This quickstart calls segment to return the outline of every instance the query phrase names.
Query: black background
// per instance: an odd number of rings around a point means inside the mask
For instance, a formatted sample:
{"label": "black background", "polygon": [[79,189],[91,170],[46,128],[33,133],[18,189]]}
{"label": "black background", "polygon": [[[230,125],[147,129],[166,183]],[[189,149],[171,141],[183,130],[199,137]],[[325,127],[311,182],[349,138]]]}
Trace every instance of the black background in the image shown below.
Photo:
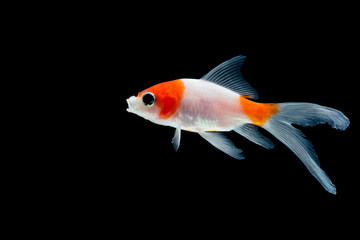
{"label": "black background", "polygon": [[[46,150],[40,154],[46,160],[26,163],[25,167],[37,168],[38,185],[39,191],[47,194],[41,202],[57,208],[72,218],[104,219],[110,229],[125,220],[124,228],[135,229],[139,222],[153,224],[157,217],[169,225],[176,218],[196,224],[197,219],[222,219],[235,218],[235,224],[244,219],[254,224],[271,221],[276,216],[285,221],[305,217],[311,226],[325,220],[339,225],[345,217],[350,219],[358,209],[356,195],[358,179],[356,145],[354,148],[356,121],[356,93],[358,74],[353,74],[357,66],[355,40],[354,18],[347,7],[329,6],[287,6],[286,11],[274,6],[275,12],[267,8],[255,9],[253,14],[238,6],[226,5],[220,10],[215,5],[211,12],[189,6],[185,8],[166,6],[165,10],[140,12],[135,8],[108,6],[81,6],[72,12],[71,8],[52,24],[46,38],[41,41],[46,47],[44,59],[47,94],[56,99],[56,112],[48,118],[51,122],[44,139]],[[243,77],[259,92],[259,102],[311,102],[341,110],[350,120],[350,125],[346,131],[335,130],[327,125],[304,128],[299,127],[313,144],[323,169],[337,187],[337,196],[326,192],[295,155],[267,132],[261,131],[275,142],[275,149],[267,150],[232,132],[226,134],[243,152],[245,160],[236,160],[215,149],[197,134],[183,131],[179,150],[175,152],[171,143],[175,129],[154,124],[126,111],[126,99],[144,89],[161,82],[182,78],[199,78],[219,64],[237,55],[248,56],[242,68]]]}
{"label": "black background", "polygon": [[[106,140],[110,145],[105,147],[107,154],[95,160],[96,164],[103,166],[103,171],[112,173],[111,186],[124,193],[124,197],[142,211],[147,211],[154,208],[158,211],[180,211],[189,209],[215,210],[228,209],[235,213],[241,213],[246,207],[284,210],[289,212],[312,208],[327,212],[329,208],[340,213],[346,212],[349,201],[353,201],[355,174],[353,171],[354,157],[351,153],[352,147],[353,123],[345,132],[337,131],[325,125],[312,128],[300,128],[314,145],[323,168],[337,187],[339,193],[335,196],[326,192],[295,155],[275,139],[276,148],[272,150],[266,150],[233,133],[227,134],[238,147],[244,150],[245,160],[237,161],[216,150],[196,134],[183,131],[179,152],[174,151],[171,142],[174,133],[174,129],[157,125],[126,112],[126,99],[144,89],[161,82],[185,77],[198,78],[222,62],[237,55],[244,55],[248,57],[242,68],[242,73],[258,92],[260,102],[311,102],[339,109],[353,121],[354,115],[349,92],[353,86],[353,77],[348,75],[347,69],[351,67],[351,49],[347,48],[346,41],[338,41],[338,36],[343,35],[345,30],[330,23],[296,23],[280,26],[276,23],[255,25],[253,29],[244,32],[240,25],[249,24],[253,26],[250,20],[240,23],[237,28],[224,29],[214,23],[204,30],[201,23],[192,31],[187,31],[187,27],[172,25],[158,29],[150,25],[143,28],[119,45],[120,50],[114,53],[119,62],[110,66],[115,73],[103,80],[109,84],[104,91],[109,93],[113,127],[106,126]],[[110,161],[108,166],[104,166],[104,161]],[[108,110],[110,106],[103,106]]]}
{"label": "black background", "polygon": [[236,203],[236,199],[253,199],[282,198],[295,201],[337,201],[350,196],[353,177],[347,173],[353,161],[349,154],[351,146],[352,123],[346,132],[335,131],[328,126],[320,126],[312,128],[301,128],[313,143],[318,154],[323,168],[338,188],[338,196],[332,196],[323,189],[294,155],[280,143],[276,141],[276,149],[266,150],[249,142],[241,137],[230,133],[229,137],[243,150],[247,160],[237,161],[216,150],[194,133],[183,132],[179,151],[175,153],[170,142],[175,129],[159,126],[126,112],[127,105],[125,99],[154,84],[183,77],[198,78],[223,61],[240,54],[248,57],[242,68],[242,73],[258,92],[260,102],[273,102],[300,101],[316,103],[342,110],[352,120],[353,113],[349,98],[349,88],[351,88],[351,77],[346,75],[350,53],[345,42],[336,40],[343,30],[326,24],[316,27],[316,23],[306,24],[295,23],[281,27],[275,23],[247,32],[234,29],[224,29],[215,26],[202,32],[200,23],[198,31],[189,32],[176,26],[169,26],[172,31],[160,30],[162,34],[150,30],[137,36],[129,59],[118,67],[122,75],[111,84],[119,83],[119,111],[122,117],[119,127],[123,133],[119,141],[127,139],[121,144],[129,154],[124,160],[130,165],[134,175],[134,185],[156,198],[159,194],[176,201],[180,199],[187,201],[198,198],[210,200],[216,198]]}

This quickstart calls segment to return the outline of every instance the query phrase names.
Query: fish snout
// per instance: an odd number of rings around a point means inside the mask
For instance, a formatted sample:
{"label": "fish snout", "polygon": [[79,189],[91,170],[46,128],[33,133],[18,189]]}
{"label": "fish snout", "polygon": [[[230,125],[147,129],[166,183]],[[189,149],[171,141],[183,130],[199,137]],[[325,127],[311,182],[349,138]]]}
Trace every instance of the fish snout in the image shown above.
{"label": "fish snout", "polygon": [[126,100],[128,105],[128,108],[126,110],[129,112],[133,112],[137,109],[135,101],[136,101],[136,97],[134,96],[132,96]]}

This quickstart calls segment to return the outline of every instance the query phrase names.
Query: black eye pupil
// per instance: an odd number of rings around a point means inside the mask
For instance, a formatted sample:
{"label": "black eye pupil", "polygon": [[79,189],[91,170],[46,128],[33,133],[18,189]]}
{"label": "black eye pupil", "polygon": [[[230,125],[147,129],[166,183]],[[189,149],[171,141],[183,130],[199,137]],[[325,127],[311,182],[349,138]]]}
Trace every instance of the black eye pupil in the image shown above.
{"label": "black eye pupil", "polygon": [[152,106],[155,102],[155,96],[151,93],[146,93],[144,94],[142,99],[144,104],[147,106]]}

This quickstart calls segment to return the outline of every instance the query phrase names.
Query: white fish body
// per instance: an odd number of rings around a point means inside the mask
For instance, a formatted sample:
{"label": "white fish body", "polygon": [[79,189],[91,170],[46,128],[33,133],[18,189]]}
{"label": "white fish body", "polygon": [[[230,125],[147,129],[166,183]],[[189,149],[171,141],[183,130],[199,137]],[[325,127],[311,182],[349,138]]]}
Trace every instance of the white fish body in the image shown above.
{"label": "white fish body", "polygon": [[247,116],[242,112],[240,110],[241,108],[239,100],[239,94],[236,93],[226,88],[205,80],[187,79],[181,79],[184,83],[185,88],[178,114],[174,120],[179,122],[181,129],[195,132],[210,131],[230,131],[243,124],[251,122]]}

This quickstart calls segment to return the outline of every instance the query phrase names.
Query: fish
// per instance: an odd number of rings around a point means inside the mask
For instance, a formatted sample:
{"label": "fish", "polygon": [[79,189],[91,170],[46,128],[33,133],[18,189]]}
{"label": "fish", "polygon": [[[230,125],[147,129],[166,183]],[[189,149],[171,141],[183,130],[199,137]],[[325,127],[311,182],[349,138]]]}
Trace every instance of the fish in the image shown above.
{"label": "fish", "polygon": [[335,195],[336,188],[327,175],[320,167],[319,161],[312,144],[299,129],[295,128],[292,123],[304,127],[327,123],[333,128],[344,131],[350,124],[349,119],[340,111],[333,108],[305,102],[265,103],[257,102],[258,95],[255,89],[243,78],[240,69],[247,57],[240,55],[222,63],[199,79],[183,78],[160,83],[146,89],[127,99],[128,106],[127,111],[159,125],[168,126],[175,128],[175,133],[172,139],[173,146],[176,152],[180,146],[181,130],[197,133],[214,147],[232,157],[239,160],[244,159],[241,149],[237,148],[231,140],[225,136],[225,132],[234,131],[250,141],[267,149],[274,149],[274,142],[260,132],[258,128],[263,128],[291,150],[302,162],[323,187],[327,191]]}

